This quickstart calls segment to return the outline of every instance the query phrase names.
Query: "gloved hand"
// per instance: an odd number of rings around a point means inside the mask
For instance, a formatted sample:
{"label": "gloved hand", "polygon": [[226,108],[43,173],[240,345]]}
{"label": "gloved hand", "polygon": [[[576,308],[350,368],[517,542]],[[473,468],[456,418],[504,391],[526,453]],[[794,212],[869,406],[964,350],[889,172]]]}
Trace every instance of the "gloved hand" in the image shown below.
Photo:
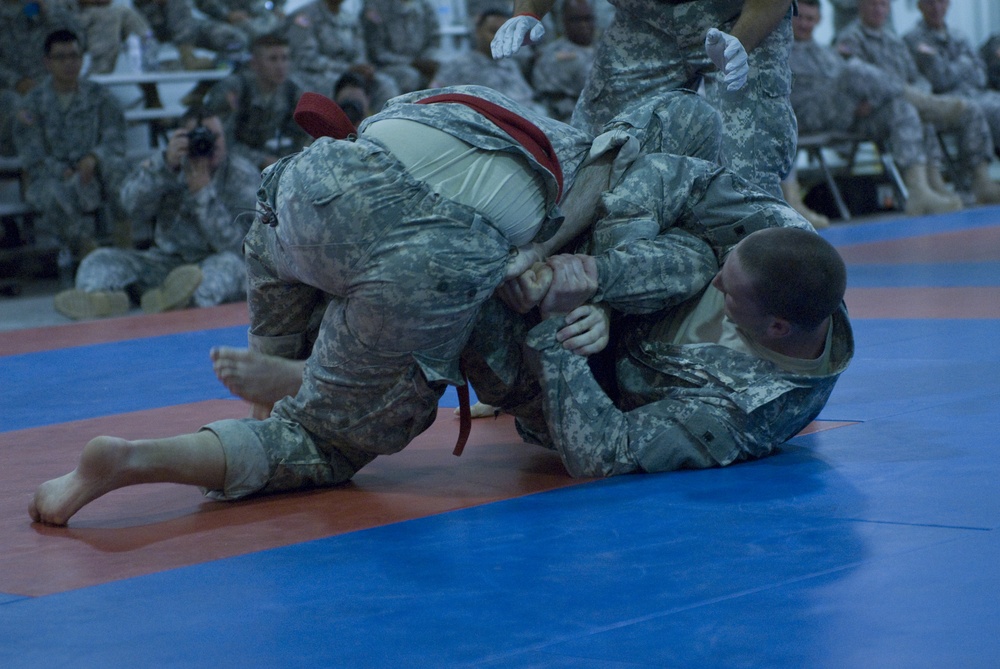
{"label": "gloved hand", "polygon": [[735,91],[743,87],[746,83],[749,71],[748,58],[746,51],[741,42],[735,37],[712,27],[707,33],[705,43],[705,49],[707,54],[722,73],[728,90]]}
{"label": "gloved hand", "polygon": [[525,42],[532,44],[539,42],[545,33],[544,25],[537,18],[527,15],[517,15],[506,21],[497,31],[491,43],[491,49],[494,59],[499,59],[511,56],[518,51]]}

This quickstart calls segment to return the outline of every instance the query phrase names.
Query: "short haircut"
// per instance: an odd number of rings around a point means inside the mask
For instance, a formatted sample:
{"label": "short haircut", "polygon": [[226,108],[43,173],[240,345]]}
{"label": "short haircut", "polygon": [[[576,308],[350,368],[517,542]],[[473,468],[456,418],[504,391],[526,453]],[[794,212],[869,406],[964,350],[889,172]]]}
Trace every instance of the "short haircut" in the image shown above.
{"label": "short haircut", "polygon": [[361,89],[370,96],[374,93],[374,81],[370,78],[356,72],[348,70],[341,75],[334,84],[333,93],[335,99],[342,89],[349,87],[355,87]]}
{"label": "short haircut", "polygon": [[253,39],[250,45],[251,52],[261,49],[275,47],[289,47],[289,42],[288,38],[281,34],[277,33],[266,33]]}
{"label": "short haircut", "polygon": [[44,42],[44,56],[50,55],[53,44],[72,42],[80,44],[80,39],[78,35],[71,30],[63,28],[55,30],[47,35]]}
{"label": "short haircut", "polygon": [[182,126],[193,120],[197,124],[202,123],[206,119],[218,116],[218,114],[207,107],[202,103],[198,102],[187,107],[179,120],[179,125]]}
{"label": "short haircut", "polygon": [[846,289],[846,270],[843,260],[835,248],[817,233],[799,228],[767,228],[749,235],[738,246],[740,264],[750,277],[760,306],[768,315],[782,318],[795,325],[808,329],[816,328],[840,306]]}

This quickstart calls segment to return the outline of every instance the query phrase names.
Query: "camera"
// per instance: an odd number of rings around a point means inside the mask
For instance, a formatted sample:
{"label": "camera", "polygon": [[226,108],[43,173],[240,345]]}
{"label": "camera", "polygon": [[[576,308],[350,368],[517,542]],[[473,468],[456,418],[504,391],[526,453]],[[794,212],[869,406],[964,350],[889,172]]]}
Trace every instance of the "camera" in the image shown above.
{"label": "camera", "polygon": [[214,151],[216,138],[216,134],[200,123],[188,133],[188,155],[191,157],[204,157],[211,156]]}

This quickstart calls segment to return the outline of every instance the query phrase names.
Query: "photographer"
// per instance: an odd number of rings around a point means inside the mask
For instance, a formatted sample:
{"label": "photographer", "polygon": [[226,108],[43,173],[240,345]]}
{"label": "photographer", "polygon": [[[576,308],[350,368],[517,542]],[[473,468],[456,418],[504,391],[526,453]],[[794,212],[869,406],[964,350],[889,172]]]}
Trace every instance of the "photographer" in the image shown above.
{"label": "photographer", "polygon": [[211,306],[245,297],[245,267],[240,247],[253,215],[260,178],[258,170],[245,158],[228,154],[221,120],[216,116],[204,116],[203,110],[191,109],[185,114],[164,151],[142,162],[125,180],[121,193],[121,203],[134,225],[152,223],[153,243],[147,251],[101,248],[85,257],[76,276],[76,288],[58,294],[55,299],[56,309],[73,319],[104,317],[125,314],[132,300],[138,300],[145,312],[152,313],[186,307],[192,302],[197,306]]}

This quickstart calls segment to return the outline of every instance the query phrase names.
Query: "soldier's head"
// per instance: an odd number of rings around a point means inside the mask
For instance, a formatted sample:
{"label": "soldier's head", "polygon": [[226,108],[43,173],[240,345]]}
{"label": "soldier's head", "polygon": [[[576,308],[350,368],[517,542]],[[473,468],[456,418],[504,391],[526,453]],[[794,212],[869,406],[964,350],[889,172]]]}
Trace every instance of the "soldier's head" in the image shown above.
{"label": "soldier's head", "polygon": [[816,233],[798,228],[765,228],[750,234],[733,248],[712,283],[725,297],[725,314],[752,338],[760,342],[815,333],[840,306],[846,289],[846,270],[843,260],[833,246]]}
{"label": "soldier's head", "polygon": [[256,75],[263,88],[269,92],[275,90],[287,80],[290,68],[290,57],[288,40],[283,36],[276,34],[266,34],[256,37],[251,44],[251,58],[249,62],[250,67]]}
{"label": "soldier's head", "polygon": [[885,25],[889,17],[891,8],[890,4],[890,0],[858,0],[858,15],[860,22],[865,26],[877,30],[881,30]]}
{"label": "soldier's head", "polygon": [[339,77],[333,89],[333,99],[341,108],[355,126],[359,125],[364,119],[371,115],[371,100],[374,92],[375,84],[374,79],[361,73],[349,70]]}
{"label": "soldier's head", "polygon": [[74,32],[67,29],[60,29],[49,34],[44,41],[44,62],[46,69],[52,77],[54,87],[59,91],[76,90],[81,69],[83,53],[78,36]]}
{"label": "soldier's head", "polygon": [[475,27],[475,45],[477,50],[486,55],[492,57],[491,52],[490,45],[496,33],[510,17],[509,12],[494,8],[483,10],[476,18]]}
{"label": "soldier's head", "polygon": [[798,7],[798,13],[792,19],[793,36],[796,41],[808,42],[813,40],[813,32],[815,28],[821,20],[821,10],[819,0],[799,0]]}
{"label": "soldier's head", "polygon": [[593,9],[589,0],[566,0],[563,10],[563,26],[566,37],[569,41],[582,46],[590,46],[593,42],[596,29],[596,22]]}
{"label": "soldier's head", "polygon": [[918,7],[927,26],[933,30],[941,30],[945,28],[945,21],[946,15],[950,6],[950,0],[918,0]]}

